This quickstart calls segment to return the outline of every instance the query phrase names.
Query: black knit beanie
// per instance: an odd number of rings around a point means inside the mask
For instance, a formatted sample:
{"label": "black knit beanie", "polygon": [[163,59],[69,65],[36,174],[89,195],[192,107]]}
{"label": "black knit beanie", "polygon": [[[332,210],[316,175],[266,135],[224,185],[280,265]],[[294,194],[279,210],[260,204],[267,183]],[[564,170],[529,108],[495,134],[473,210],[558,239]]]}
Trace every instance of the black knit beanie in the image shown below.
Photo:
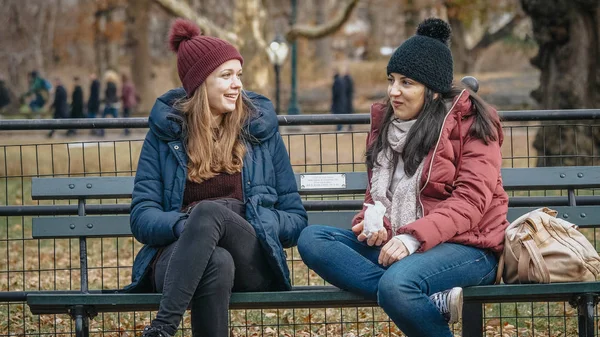
{"label": "black knit beanie", "polygon": [[437,93],[446,93],[451,90],[453,78],[453,60],[449,46],[451,35],[451,28],[445,21],[435,18],[429,18],[419,24],[416,34],[407,40],[395,50],[389,61],[387,68],[387,73],[398,73],[417,81],[423,84]]}

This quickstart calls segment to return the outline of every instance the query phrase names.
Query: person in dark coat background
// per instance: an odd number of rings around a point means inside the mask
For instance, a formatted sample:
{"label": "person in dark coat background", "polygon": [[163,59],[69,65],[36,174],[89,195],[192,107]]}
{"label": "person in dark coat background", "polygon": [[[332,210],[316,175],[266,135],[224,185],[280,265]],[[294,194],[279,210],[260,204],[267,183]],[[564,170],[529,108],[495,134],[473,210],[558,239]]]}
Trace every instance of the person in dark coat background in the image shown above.
{"label": "person in dark coat background", "polygon": [[[123,106],[123,118],[129,118],[131,114],[135,109],[137,105],[138,101],[138,97],[135,86],[132,80],[126,74],[122,74],[122,83],[121,98]],[[124,131],[124,135],[129,135],[130,131],[127,127]]]}
{"label": "person in dark coat background", "polygon": [[[343,78],[340,76],[339,72],[336,68],[334,71],[334,79],[332,87],[332,99],[331,112],[334,114],[342,114],[346,113],[346,92]],[[343,126],[342,124],[337,124],[337,131],[341,130]]]}
{"label": "person in dark coat background", "polygon": [[[96,73],[91,73],[89,77],[91,81],[89,98],[87,104],[87,116],[90,118],[96,118],[99,111],[100,105],[100,82],[97,77]],[[91,132],[92,135],[96,135],[99,131],[95,129],[92,129]]]}
{"label": "person in dark coat background", "polygon": [[[84,100],[82,86],[81,88],[79,77],[73,77],[74,85],[74,89],[72,94],[71,107],[71,111],[70,118],[85,118],[84,111]],[[67,132],[67,136],[71,135],[75,135],[78,131],[75,129],[69,129]]]}
{"label": "person in dark coat background", "polygon": [[[104,108],[102,118],[105,118],[110,115],[114,118],[118,118],[119,101],[117,85],[119,80],[119,77],[117,73],[109,69],[104,76],[104,80],[106,84],[104,100]],[[100,129],[97,134],[102,137],[104,136],[104,129]]]}
{"label": "person in dark coat background", "polygon": [[11,96],[12,96],[10,91],[6,85],[4,78],[0,77],[0,111],[11,103]]}
{"label": "person in dark coat background", "polygon": [[[349,114],[354,113],[353,103],[354,89],[353,80],[351,76],[347,67],[344,70],[343,82],[345,91],[345,113]],[[352,124],[348,124],[348,130],[351,131],[352,129]]]}
{"label": "person in dark coat background", "polygon": [[[55,85],[54,100],[50,108],[53,112],[53,118],[56,119],[68,118],[68,108],[69,110],[67,99],[67,92],[60,79],[58,76],[55,80]],[[49,138],[53,136],[55,130],[51,130],[47,135]]]}

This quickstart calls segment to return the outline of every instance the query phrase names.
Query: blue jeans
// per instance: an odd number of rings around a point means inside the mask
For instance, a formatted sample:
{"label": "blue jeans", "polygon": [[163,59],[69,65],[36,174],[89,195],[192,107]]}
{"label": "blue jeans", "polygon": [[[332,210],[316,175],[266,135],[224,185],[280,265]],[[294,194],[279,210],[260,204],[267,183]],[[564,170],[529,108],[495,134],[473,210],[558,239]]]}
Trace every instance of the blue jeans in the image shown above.
{"label": "blue jeans", "polygon": [[105,118],[109,115],[110,115],[114,118],[117,118],[118,116],[118,109],[112,105],[110,104],[106,104],[104,109],[102,117]]}
{"label": "blue jeans", "polygon": [[377,301],[402,332],[411,337],[422,336],[452,336],[448,323],[428,296],[455,287],[463,287],[494,283],[498,259],[495,254],[489,251],[452,243],[443,243],[423,253],[415,253],[399,261],[386,268],[377,263],[381,247],[371,247],[364,243],[358,241],[352,231],[326,226],[312,225],[303,230],[298,241],[298,248],[304,262],[328,282],[342,289],[359,294]]}
{"label": "blue jeans", "polygon": [[36,94],[34,99],[29,103],[29,106],[33,114],[39,115],[40,110],[42,109],[46,102],[44,98],[41,95],[37,94]]}

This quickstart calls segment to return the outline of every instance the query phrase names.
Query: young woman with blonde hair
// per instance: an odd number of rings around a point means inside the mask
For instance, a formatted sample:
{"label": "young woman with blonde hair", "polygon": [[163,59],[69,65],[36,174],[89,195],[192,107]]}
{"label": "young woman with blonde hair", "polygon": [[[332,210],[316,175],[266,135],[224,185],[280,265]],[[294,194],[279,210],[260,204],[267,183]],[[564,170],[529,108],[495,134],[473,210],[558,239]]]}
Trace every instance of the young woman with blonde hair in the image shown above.
{"label": "young woman with blonde hair", "polygon": [[145,245],[136,257],[133,268],[133,283],[126,289],[133,292],[146,291],[162,291],[160,307],[152,324],[144,329],[143,336],[174,336],[186,309],[191,306],[192,336],[228,337],[228,308],[231,291],[263,291],[292,289],[283,248],[295,245],[301,230],[307,225],[307,216],[300,199],[288,155],[279,132],[275,111],[269,100],[255,93],[243,91],[241,82],[243,58],[232,45],[220,39],[201,35],[199,28],[189,21],[177,19],[171,28],[170,47],[177,55],[178,72],[184,88],[173,89],[157,99],[149,118],[150,129],[143,145],[137,170],[132,200],[131,227],[135,238]]}

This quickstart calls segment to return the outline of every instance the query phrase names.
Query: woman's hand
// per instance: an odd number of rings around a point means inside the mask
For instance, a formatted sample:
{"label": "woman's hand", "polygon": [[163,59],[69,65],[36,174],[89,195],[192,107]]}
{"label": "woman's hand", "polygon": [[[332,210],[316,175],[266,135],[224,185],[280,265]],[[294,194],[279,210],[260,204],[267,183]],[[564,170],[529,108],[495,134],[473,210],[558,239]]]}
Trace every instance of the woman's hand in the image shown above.
{"label": "woman's hand", "polygon": [[387,232],[385,228],[383,228],[377,232],[372,234],[369,238],[363,233],[364,225],[364,221],[361,221],[352,227],[353,234],[357,235],[357,239],[361,242],[367,240],[367,244],[370,246],[381,246],[387,239]]}
{"label": "woman's hand", "polygon": [[408,249],[406,248],[404,244],[401,240],[393,238],[383,246],[379,255],[378,262],[385,267],[389,266],[405,257],[409,255]]}

